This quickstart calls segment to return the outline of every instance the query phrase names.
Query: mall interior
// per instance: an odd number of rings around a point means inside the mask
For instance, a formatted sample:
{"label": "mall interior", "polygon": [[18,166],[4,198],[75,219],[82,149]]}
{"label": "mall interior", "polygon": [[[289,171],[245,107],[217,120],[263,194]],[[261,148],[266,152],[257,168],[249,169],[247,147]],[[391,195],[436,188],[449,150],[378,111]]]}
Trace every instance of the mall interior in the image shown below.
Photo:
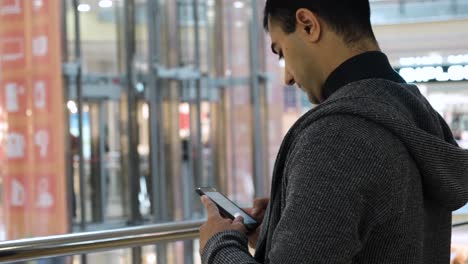
{"label": "mall interior", "polygon": [[[299,88],[283,84],[285,63],[271,53],[270,40],[262,25],[264,0],[0,0],[0,241],[0,262],[77,263],[156,263],[181,264],[200,263],[198,236],[198,228],[207,215],[194,188],[201,186],[213,186],[242,207],[250,207],[254,198],[269,196],[272,171],[281,142],[288,130],[299,117],[314,107]],[[468,0],[370,0],[374,30],[380,45],[394,68],[407,82],[416,84],[432,105],[447,121],[461,147],[468,148]],[[453,213],[452,256],[454,264],[460,256],[468,257],[468,227],[462,224],[468,220],[468,206]]]}

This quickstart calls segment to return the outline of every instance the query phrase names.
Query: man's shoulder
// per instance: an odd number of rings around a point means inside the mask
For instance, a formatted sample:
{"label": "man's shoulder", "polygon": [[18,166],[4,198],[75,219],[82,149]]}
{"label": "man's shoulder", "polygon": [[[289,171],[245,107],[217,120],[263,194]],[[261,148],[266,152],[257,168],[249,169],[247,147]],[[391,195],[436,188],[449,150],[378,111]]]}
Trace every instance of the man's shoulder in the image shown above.
{"label": "man's shoulder", "polygon": [[296,146],[305,146],[309,144],[333,144],[335,148],[348,148],[350,147],[358,149],[362,145],[370,146],[381,151],[388,151],[388,147],[394,148],[399,147],[403,147],[401,140],[389,130],[383,126],[363,117],[350,114],[333,114],[321,118],[307,125],[301,132],[296,139]]}
{"label": "man's shoulder", "polygon": [[401,140],[385,128],[362,117],[350,115],[331,115],[320,119],[305,128],[296,139],[293,150],[290,154],[287,164],[288,179],[305,177],[309,178],[308,170],[316,175],[323,175],[327,181],[333,180],[351,183],[347,181],[352,173],[354,179],[362,179],[353,182],[352,189],[369,191],[373,188],[380,190],[396,190],[401,187],[400,181],[395,180],[405,166],[409,154]]}
{"label": "man's shoulder", "polygon": [[[381,125],[376,123],[371,120],[361,116],[351,114],[343,113],[333,114],[322,117],[306,125],[302,131],[301,135],[310,134],[319,134],[315,136],[325,136],[328,134],[344,136],[348,135],[353,136],[359,136],[371,137],[375,136],[375,132],[379,132],[383,134],[391,134],[391,132]],[[374,132],[368,135],[366,134],[370,131]]]}
{"label": "man's shoulder", "polygon": [[415,85],[404,83],[399,83],[384,79],[375,78],[371,79],[367,79],[354,82],[350,83],[345,86],[341,88],[328,99],[335,99],[347,97],[369,97],[385,99],[388,96],[392,94],[391,90],[396,91],[401,94],[413,93],[418,89]]}

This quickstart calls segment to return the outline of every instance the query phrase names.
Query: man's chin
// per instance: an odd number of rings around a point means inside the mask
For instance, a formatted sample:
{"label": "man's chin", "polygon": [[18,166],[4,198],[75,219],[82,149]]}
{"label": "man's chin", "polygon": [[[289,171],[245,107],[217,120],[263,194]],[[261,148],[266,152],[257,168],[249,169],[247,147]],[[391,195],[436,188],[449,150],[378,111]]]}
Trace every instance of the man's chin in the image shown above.
{"label": "man's chin", "polygon": [[309,102],[310,102],[315,105],[322,103],[322,101],[306,89],[304,87],[297,83],[296,86],[307,95]]}
{"label": "man's chin", "polygon": [[307,95],[309,100],[309,103],[310,101],[313,105],[317,105],[321,103],[321,101],[319,99],[312,95],[308,93]]}

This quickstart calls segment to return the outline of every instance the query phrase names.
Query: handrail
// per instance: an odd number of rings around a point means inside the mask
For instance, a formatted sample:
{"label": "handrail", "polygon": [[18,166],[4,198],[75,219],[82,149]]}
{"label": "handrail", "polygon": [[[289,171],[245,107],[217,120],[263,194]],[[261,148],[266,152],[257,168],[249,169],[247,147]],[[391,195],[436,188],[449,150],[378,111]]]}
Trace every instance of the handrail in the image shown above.
{"label": "handrail", "polygon": [[[128,248],[149,245],[153,245],[160,242],[167,242],[194,239],[198,237],[199,233],[199,228],[206,220],[195,220],[190,221],[171,223],[158,224],[94,232],[89,232],[34,238],[0,242],[0,262],[8,262],[27,261],[45,258],[74,255],[79,254],[113,250],[121,248]],[[467,225],[467,222],[454,224],[453,227]]]}
{"label": "handrail", "polygon": [[460,223],[456,223],[452,224],[452,228],[460,227],[464,226],[468,226],[468,222],[458,222]]}
{"label": "handrail", "polygon": [[167,242],[193,239],[198,238],[199,228],[204,222],[204,220],[191,221],[160,224],[94,232],[90,232],[70,234],[28,239],[0,242],[0,262],[7,262],[25,261],[53,257],[74,255],[78,254],[112,250],[122,248],[128,248],[149,245],[153,245],[159,242]]}

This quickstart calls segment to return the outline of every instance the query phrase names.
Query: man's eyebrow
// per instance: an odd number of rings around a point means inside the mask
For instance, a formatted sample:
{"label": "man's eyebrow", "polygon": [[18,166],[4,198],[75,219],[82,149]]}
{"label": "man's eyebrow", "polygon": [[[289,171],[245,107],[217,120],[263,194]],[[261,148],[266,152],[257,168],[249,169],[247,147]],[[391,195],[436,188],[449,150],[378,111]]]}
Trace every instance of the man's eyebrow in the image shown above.
{"label": "man's eyebrow", "polygon": [[272,43],[271,46],[272,51],[274,54],[278,54],[276,50],[276,43]]}

